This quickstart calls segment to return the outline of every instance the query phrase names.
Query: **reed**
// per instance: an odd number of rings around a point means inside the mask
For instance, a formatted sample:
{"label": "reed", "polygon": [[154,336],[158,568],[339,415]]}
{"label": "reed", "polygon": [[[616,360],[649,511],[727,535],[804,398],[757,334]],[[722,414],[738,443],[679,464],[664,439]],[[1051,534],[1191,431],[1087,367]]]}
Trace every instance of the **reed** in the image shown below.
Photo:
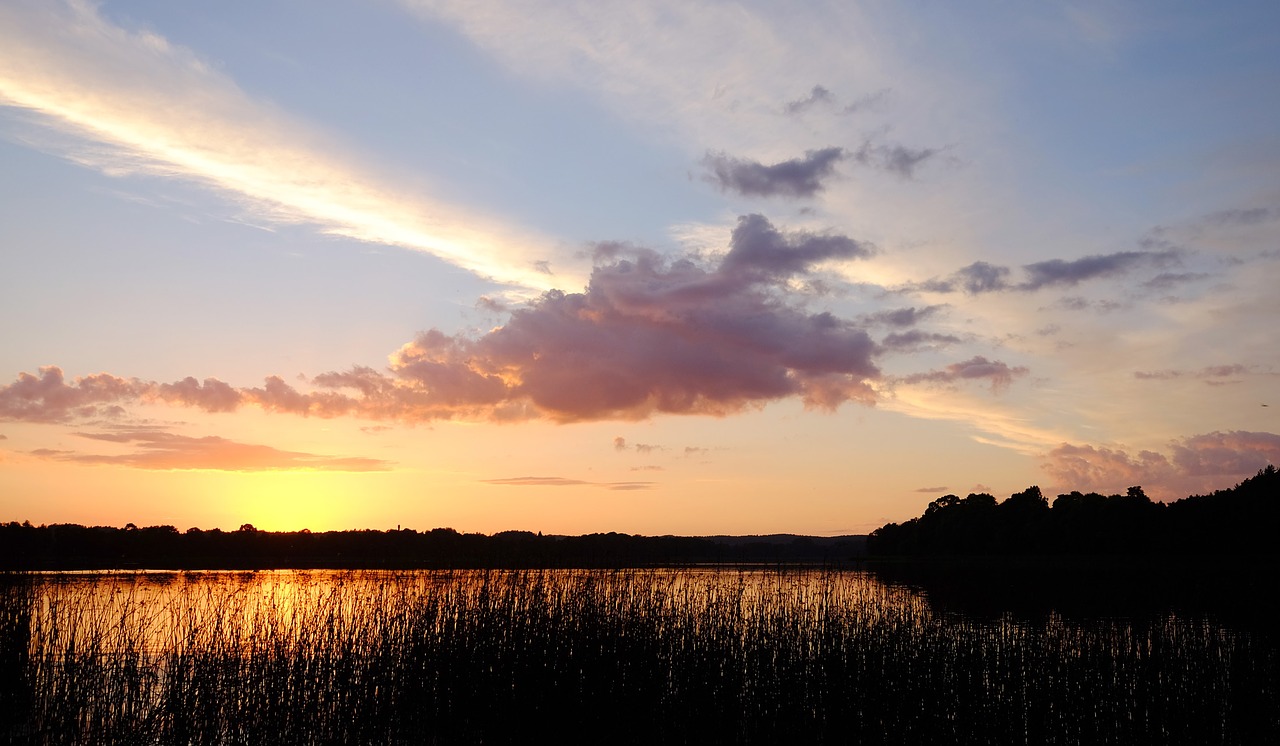
{"label": "reed", "polygon": [[346,743],[510,743],[553,738],[561,742],[666,743],[1196,743],[1280,742],[1280,698],[1276,648],[1266,640],[1198,618],[1167,616],[1145,620],[983,619],[934,612],[920,595],[850,571],[767,572],[638,570],[634,571],[529,571],[152,574],[30,577],[0,580],[0,694],[13,717],[3,733],[11,743],[315,744]]}

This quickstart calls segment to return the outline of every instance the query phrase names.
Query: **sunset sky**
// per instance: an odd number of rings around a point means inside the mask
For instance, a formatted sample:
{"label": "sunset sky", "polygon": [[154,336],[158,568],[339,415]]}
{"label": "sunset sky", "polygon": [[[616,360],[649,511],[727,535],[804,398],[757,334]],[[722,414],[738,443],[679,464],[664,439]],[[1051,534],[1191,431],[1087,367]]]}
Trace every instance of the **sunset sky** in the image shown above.
{"label": "sunset sky", "polygon": [[1280,458],[1280,7],[1267,2],[651,2],[423,0],[245,2],[3,0],[0,20],[0,520],[301,530],[397,527],[661,534],[860,533],[914,516],[944,492],[1119,491],[1137,483],[1159,500],[1230,486]]}

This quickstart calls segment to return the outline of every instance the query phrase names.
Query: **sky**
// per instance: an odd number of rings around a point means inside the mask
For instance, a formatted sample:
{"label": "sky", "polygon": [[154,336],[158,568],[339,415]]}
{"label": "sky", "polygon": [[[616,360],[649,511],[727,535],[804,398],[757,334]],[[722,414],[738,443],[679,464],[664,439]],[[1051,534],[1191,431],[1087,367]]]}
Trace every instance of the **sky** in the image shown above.
{"label": "sky", "polygon": [[346,0],[201,3],[164,0],[3,0],[0,24],[0,520],[298,530],[393,528],[648,534],[858,534],[913,517],[943,493],[1120,492],[1136,484],[1161,501],[1232,486],[1280,456],[1280,24],[1275,2],[675,2]]}

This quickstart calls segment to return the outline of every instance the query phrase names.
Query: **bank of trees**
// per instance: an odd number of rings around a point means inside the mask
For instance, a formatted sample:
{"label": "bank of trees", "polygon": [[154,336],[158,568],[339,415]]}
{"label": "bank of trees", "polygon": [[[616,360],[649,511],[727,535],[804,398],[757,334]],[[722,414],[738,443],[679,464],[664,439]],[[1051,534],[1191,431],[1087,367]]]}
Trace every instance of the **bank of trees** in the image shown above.
{"label": "bank of trees", "polygon": [[1035,485],[1000,502],[991,494],[945,495],[931,502],[923,515],[900,524],[891,523],[871,533],[867,547],[873,555],[1058,555],[1062,554],[1107,555],[1194,554],[1267,555],[1274,554],[1275,532],[1280,514],[1280,472],[1270,466],[1234,487],[1208,495],[1192,496],[1168,504],[1151,501],[1140,486],[1130,487],[1125,494],[1071,493],[1060,495],[1051,503]]}
{"label": "bank of trees", "polygon": [[609,532],[574,536],[548,536],[526,531],[507,531],[489,535],[438,528],[423,532],[408,529],[382,530],[267,532],[246,523],[234,531],[190,529],[182,531],[171,525],[136,527],[85,526],[76,524],[33,525],[14,522],[0,525],[0,570],[145,569],[377,568],[394,569],[425,568],[627,567],[706,563],[840,562],[862,552],[866,537],[711,537],[643,536]]}

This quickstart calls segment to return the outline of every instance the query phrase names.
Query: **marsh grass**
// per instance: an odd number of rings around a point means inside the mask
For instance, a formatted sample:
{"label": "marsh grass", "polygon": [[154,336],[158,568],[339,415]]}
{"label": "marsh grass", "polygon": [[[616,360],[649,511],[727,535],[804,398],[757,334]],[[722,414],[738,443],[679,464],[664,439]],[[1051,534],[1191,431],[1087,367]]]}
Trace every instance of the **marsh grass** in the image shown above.
{"label": "marsh grass", "polygon": [[1271,644],[1202,619],[1167,615],[1147,620],[985,619],[933,612],[921,595],[850,571],[760,571],[604,571],[351,572],[52,575],[0,579],[0,694],[11,717],[2,733],[13,743],[251,744],[592,742],[627,743],[1260,743],[1280,741],[1276,651]]}

